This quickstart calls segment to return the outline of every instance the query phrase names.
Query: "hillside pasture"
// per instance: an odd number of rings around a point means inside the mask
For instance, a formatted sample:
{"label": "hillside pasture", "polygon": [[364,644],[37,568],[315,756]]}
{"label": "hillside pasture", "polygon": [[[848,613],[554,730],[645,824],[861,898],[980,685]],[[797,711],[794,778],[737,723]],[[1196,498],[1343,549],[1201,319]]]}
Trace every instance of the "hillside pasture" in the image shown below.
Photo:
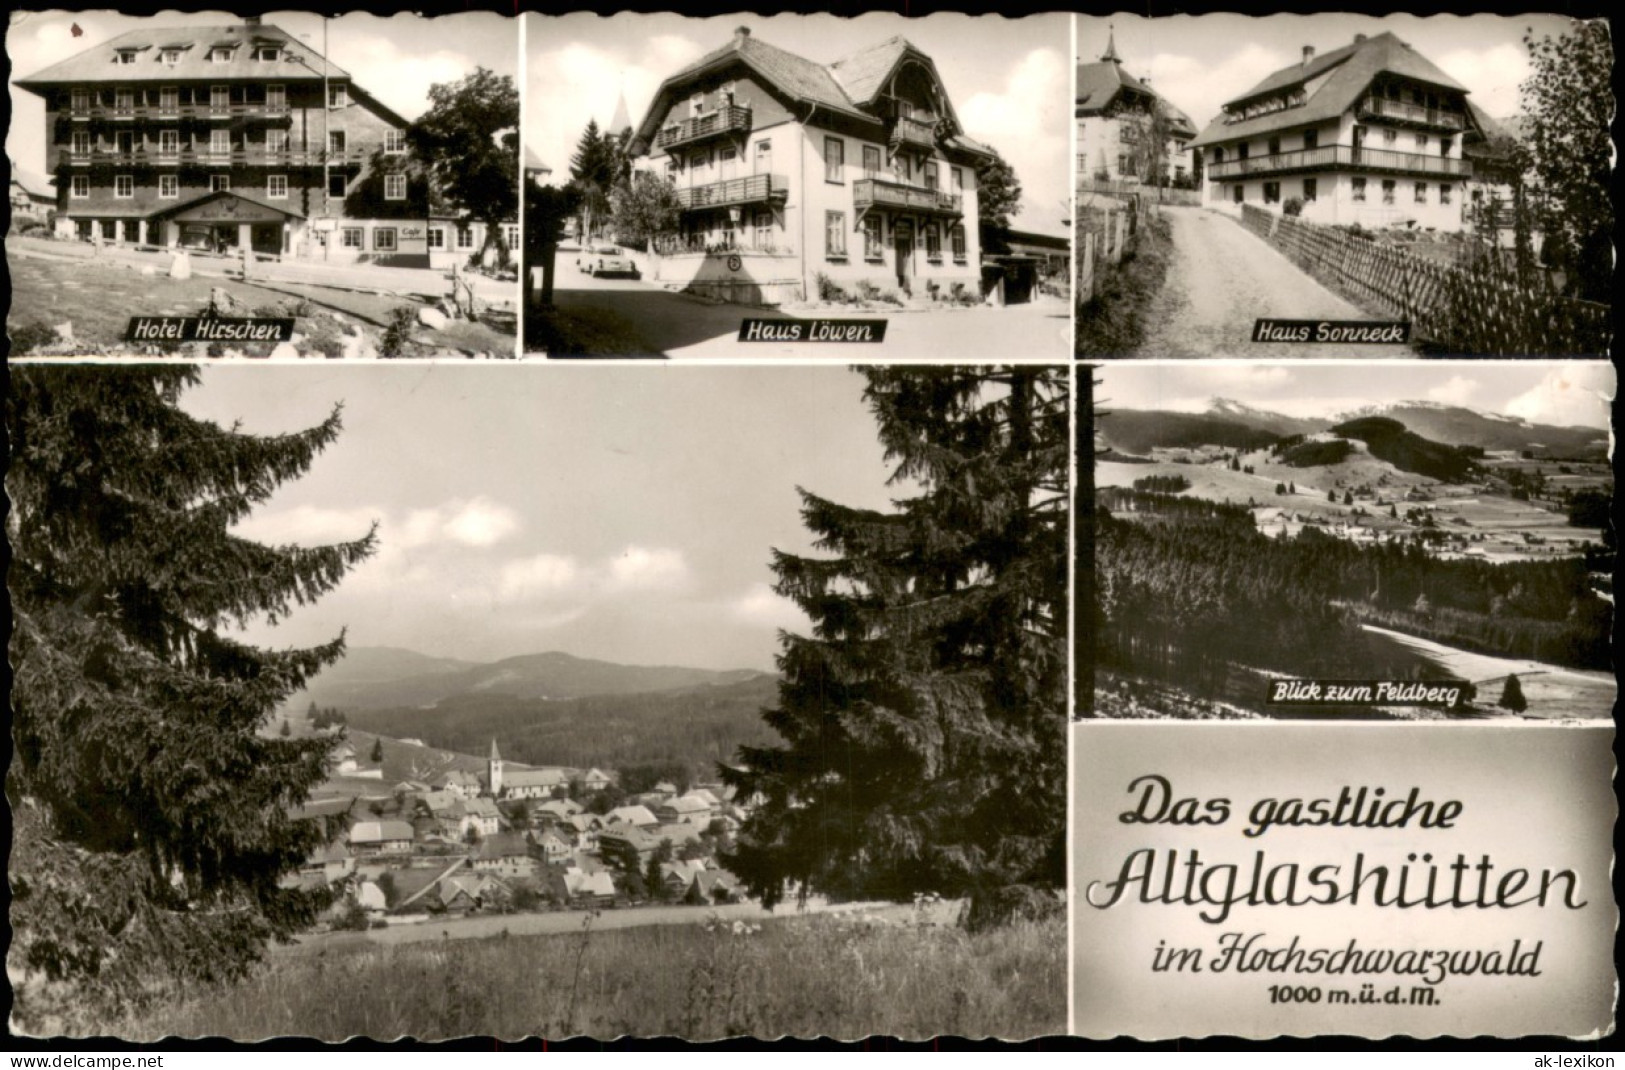
{"label": "hillside pasture", "polygon": [[877,1034],[919,1039],[940,1035],[1016,1039],[1065,1033],[1067,959],[1065,917],[1016,924],[974,935],[951,923],[952,904],[919,909],[903,906],[747,922],[738,919],[604,931],[591,922],[568,934],[437,941],[394,946],[358,942],[272,957],[256,975],[235,986],[179,995],[140,1019],[87,1024],[91,1031],[145,1042],[170,1037],[222,1036],[242,1040],[289,1036],[338,1041],[351,1037],[441,1039],[483,1035],[510,1041],[531,1037],[676,1036],[699,1041],[735,1036],[860,1038]]}

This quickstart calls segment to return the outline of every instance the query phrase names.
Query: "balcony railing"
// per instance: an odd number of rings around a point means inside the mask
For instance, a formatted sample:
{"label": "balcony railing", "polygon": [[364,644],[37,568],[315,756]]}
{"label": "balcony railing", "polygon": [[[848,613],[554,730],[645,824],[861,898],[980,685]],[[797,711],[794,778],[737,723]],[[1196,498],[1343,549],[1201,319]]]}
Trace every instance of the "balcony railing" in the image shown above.
{"label": "balcony railing", "polygon": [[670,124],[660,130],[656,137],[656,146],[663,149],[700,142],[732,133],[748,133],[751,128],[751,108],[730,104],[715,111]]}
{"label": "balcony railing", "polygon": [[1360,100],[1357,111],[1359,118],[1389,120],[1434,128],[1460,131],[1465,128],[1465,117],[1458,112],[1412,104],[1375,96],[1366,96]]}
{"label": "balcony railing", "polygon": [[70,119],[79,121],[98,120],[128,121],[137,119],[148,120],[256,118],[281,119],[290,117],[290,109],[286,102],[278,103],[257,102],[239,103],[219,105],[204,103],[174,104],[152,103],[140,103],[129,105],[95,105],[69,110]]}
{"label": "balcony railing", "polygon": [[1207,173],[1210,179],[1217,180],[1305,171],[1336,169],[1469,178],[1472,172],[1471,161],[1457,158],[1337,145],[1271,154],[1207,164]]}
{"label": "balcony railing", "polygon": [[890,147],[893,152],[908,149],[930,152],[936,148],[935,121],[926,121],[910,118],[898,118],[892,130],[890,138]]}
{"label": "balcony railing", "polygon": [[904,210],[947,215],[962,215],[962,195],[882,179],[866,178],[853,183],[855,207],[859,210],[872,207]]}
{"label": "balcony railing", "polygon": [[298,148],[274,149],[257,146],[223,149],[186,146],[173,150],[149,147],[127,151],[112,149],[94,149],[86,151],[63,150],[59,157],[63,164],[75,167],[109,166],[151,167],[200,166],[216,167],[239,166],[295,167],[320,166],[324,163],[340,165],[364,162],[366,150],[353,150],[324,153],[319,150]]}
{"label": "balcony railing", "polygon": [[676,191],[680,207],[685,210],[765,202],[787,194],[787,182],[783,175],[758,174],[745,177],[729,179],[689,188],[681,188]]}

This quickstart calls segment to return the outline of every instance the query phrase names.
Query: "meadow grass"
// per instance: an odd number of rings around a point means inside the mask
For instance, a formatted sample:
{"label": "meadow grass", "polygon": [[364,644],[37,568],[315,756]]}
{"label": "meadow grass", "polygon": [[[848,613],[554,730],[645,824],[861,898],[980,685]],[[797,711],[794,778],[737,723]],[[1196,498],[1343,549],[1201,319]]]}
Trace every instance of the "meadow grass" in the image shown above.
{"label": "meadow grass", "polygon": [[132,1039],[213,1036],[250,1040],[276,1036],[440,1039],[473,1035],[503,1039],[672,1035],[697,1040],[734,1036],[858,1038],[875,1034],[912,1038],[946,1035],[1016,1039],[1064,1033],[1066,1024],[1065,919],[1018,923],[978,935],[905,911],[771,919],[759,924],[737,922],[667,925],[574,934],[455,940],[399,945],[334,945],[304,953],[274,956],[257,975],[239,984],[169,1001],[137,1018],[102,1024],[95,1029]]}

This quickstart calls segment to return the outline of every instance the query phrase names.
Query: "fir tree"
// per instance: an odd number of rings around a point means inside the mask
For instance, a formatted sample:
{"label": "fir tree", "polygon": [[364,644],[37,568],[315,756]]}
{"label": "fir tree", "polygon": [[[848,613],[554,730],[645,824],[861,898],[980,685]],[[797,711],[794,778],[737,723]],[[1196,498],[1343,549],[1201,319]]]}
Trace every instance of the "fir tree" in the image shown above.
{"label": "fir tree", "polygon": [[384,753],[381,738],[375,740],[370,756],[371,763],[376,764],[381,764],[384,759]]}
{"label": "fir tree", "polygon": [[1515,674],[1509,674],[1504,684],[1502,692],[1498,700],[1497,705],[1513,712],[1520,713],[1528,709],[1528,703],[1521,689],[1521,685]]}
{"label": "fir tree", "polygon": [[11,969],[32,981],[65,982],[108,1007],[168,978],[214,980],[240,975],[269,942],[311,924],[327,896],[278,884],[319,842],[319,830],[289,813],[324,776],[328,739],[279,738],[269,725],[277,706],[343,652],[343,636],[316,648],[272,651],[251,647],[222,629],[260,616],[272,622],[328,591],[373,548],[374,536],[323,548],[267,547],[233,535],[230,529],[285,481],[300,476],[340,431],[339,413],[303,432],[261,438],[192,418],[177,403],[201,375],[192,367],[36,367],[14,370],[8,404],[11,571],[14,758],[6,788],[14,819]]}
{"label": "fir tree", "polygon": [[611,209],[610,197],[613,191],[629,178],[629,159],[620,135],[602,133],[594,119],[589,119],[570,162],[571,181],[569,188],[575,197],[580,226],[579,238],[584,242],[594,239]]}
{"label": "fir tree", "polygon": [[919,490],[887,511],[847,508],[802,490],[804,520],[824,557],[774,553],[777,592],[795,601],[812,620],[811,634],[782,636],[780,704],[763,715],[784,740],[783,745],[739,748],[739,765],[721,771],[743,798],[761,795],[727,862],[751,892],[771,906],[792,891],[905,898],[917,891],[975,895],[1015,882],[1061,885],[1066,719],[1068,387],[1064,368],[873,369],[865,392],[897,483]]}

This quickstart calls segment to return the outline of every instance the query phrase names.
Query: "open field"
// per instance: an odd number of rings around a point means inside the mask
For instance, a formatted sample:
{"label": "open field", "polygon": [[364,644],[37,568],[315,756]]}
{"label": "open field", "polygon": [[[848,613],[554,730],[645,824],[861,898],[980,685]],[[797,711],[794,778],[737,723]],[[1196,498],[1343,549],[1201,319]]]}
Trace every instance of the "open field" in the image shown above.
{"label": "open field", "polygon": [[[1610,720],[1618,689],[1612,674],[1564,668],[1526,659],[1503,658],[1456,649],[1418,637],[1365,624],[1363,630],[1410,649],[1456,677],[1479,684],[1479,706],[1510,720],[1530,719],[1545,721],[1580,720]],[[1507,674],[1516,674],[1529,708],[1521,714],[1498,710],[1493,705]]]}
{"label": "open field", "polygon": [[[1371,540],[1418,530],[1402,517],[1412,508],[1432,515],[1435,527],[1463,537],[1468,543],[1439,551],[1440,556],[1469,556],[1496,562],[1545,559],[1580,554],[1583,543],[1602,543],[1601,530],[1571,526],[1562,512],[1497,493],[1487,486],[1450,484],[1400,470],[1365,453],[1363,444],[1356,442],[1350,459],[1337,464],[1300,468],[1279,463],[1267,450],[1237,453],[1241,465],[1254,467],[1254,473],[1231,471],[1221,457],[1232,453],[1217,448],[1154,450],[1151,464],[1104,461],[1095,466],[1098,487],[1130,487],[1137,480],[1155,476],[1182,476],[1192,484],[1180,496],[1253,506],[1254,519],[1263,534],[1294,536],[1310,521],[1332,535]],[[1612,487],[1588,466],[1576,466],[1569,478],[1577,488]],[[1355,494],[1352,506],[1342,504],[1343,493],[1369,486],[1374,494]],[[1276,486],[1294,484],[1296,493],[1276,494]],[[1390,506],[1396,506],[1400,518],[1389,517]],[[1328,500],[1328,491],[1338,494],[1337,502]]]}
{"label": "open field", "polygon": [[144,1018],[88,1024],[95,1031],[146,1041],[171,1036],[371,1038],[491,1036],[503,1039],[674,1035],[697,1040],[740,1035],[857,1038],[875,1034],[920,1038],[938,1035],[1020,1038],[1064,1033],[1066,1025],[1066,928],[1064,918],[1022,923],[975,935],[941,921],[940,912],[896,907],[828,915],[603,930],[597,923],[564,936],[505,936],[393,946],[356,944],[274,955],[253,977],[235,986],[162,1002]]}

